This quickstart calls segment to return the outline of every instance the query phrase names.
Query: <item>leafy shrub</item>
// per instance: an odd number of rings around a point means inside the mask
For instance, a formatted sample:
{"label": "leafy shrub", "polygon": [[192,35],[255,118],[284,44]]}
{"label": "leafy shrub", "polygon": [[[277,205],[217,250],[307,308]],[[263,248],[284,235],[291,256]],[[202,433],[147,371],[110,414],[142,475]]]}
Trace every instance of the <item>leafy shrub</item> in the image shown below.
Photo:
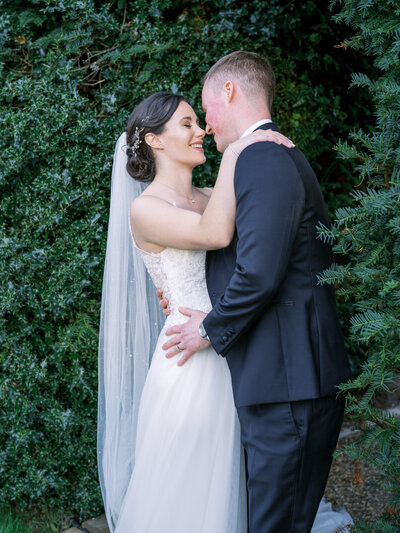
{"label": "leafy shrub", "polygon": [[336,19],[350,25],[357,33],[342,44],[365,52],[371,56],[378,73],[375,79],[363,74],[354,74],[352,84],[358,87],[367,87],[376,109],[376,123],[372,134],[361,130],[351,132],[348,141],[339,142],[337,149],[341,159],[354,162],[354,170],[362,186],[352,194],[353,205],[336,210],[335,222],[331,230],[321,227],[320,238],[336,240],[335,250],[345,258],[341,265],[334,265],[321,276],[321,281],[338,284],[343,298],[350,303],[352,310],[350,322],[353,339],[367,355],[360,374],[351,382],[341,386],[347,401],[347,410],[360,432],[359,438],[344,450],[352,458],[368,462],[381,473],[383,485],[389,493],[390,501],[387,515],[372,525],[359,522],[356,528],[357,532],[393,533],[400,530],[400,421],[398,417],[386,413],[379,408],[376,398],[381,394],[394,395],[399,386],[400,360],[400,103],[400,77],[399,73],[400,55],[399,41],[400,31],[400,7],[397,1],[387,0],[384,4],[378,0],[343,0],[335,3],[342,8]]}

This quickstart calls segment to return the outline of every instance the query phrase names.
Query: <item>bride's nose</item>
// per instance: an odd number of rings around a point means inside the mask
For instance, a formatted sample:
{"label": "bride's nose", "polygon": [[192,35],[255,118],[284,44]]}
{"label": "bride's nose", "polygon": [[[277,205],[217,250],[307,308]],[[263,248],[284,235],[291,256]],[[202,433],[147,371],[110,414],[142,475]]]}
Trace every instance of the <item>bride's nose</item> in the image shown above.
{"label": "bride's nose", "polygon": [[203,129],[199,126],[197,126],[198,130],[198,132],[196,132],[196,136],[197,136],[202,139],[204,138],[206,134],[206,130]]}

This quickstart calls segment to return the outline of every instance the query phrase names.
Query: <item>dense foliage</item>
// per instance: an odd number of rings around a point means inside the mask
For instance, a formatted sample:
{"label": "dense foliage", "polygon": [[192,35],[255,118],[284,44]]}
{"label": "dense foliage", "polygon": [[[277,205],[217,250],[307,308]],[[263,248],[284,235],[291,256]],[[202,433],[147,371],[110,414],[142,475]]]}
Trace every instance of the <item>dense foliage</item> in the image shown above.
{"label": "dense foliage", "polygon": [[320,238],[336,240],[335,249],[346,260],[340,265],[334,265],[321,276],[321,280],[339,285],[341,294],[352,306],[351,328],[352,336],[367,356],[360,375],[351,383],[341,386],[347,398],[347,410],[360,432],[359,438],[344,450],[350,457],[367,462],[381,472],[383,484],[391,497],[387,515],[371,526],[359,522],[356,532],[395,533],[400,527],[400,421],[398,417],[386,413],[380,409],[376,400],[380,393],[393,394],[399,389],[400,357],[400,69],[400,4],[395,0],[343,0],[338,2],[342,9],[336,20],[345,21],[357,34],[342,44],[366,52],[374,62],[377,72],[376,78],[372,79],[364,74],[354,74],[352,84],[358,87],[367,87],[376,108],[376,120],[372,134],[360,130],[352,132],[348,141],[340,142],[337,148],[340,157],[354,162],[354,170],[359,175],[360,187],[352,195],[354,201],[352,206],[337,209],[333,229],[321,228]]}
{"label": "dense foliage", "polygon": [[[101,500],[97,482],[96,451],[97,332],[108,213],[110,171],[114,145],[134,104],[147,94],[161,89],[185,93],[200,113],[200,80],[211,64],[224,54],[241,47],[269,56],[278,77],[278,96],[273,110],[277,122],[307,154],[320,175],[326,193],[333,207],[353,185],[351,175],[333,155],[330,146],[355,125],[365,125],[369,115],[366,92],[353,101],[346,93],[352,71],[361,69],[359,55],[333,47],[344,38],[343,27],[332,24],[328,8],[315,1],[269,2],[169,0],[96,2],[92,0],[0,0],[0,279],[0,502],[60,507],[85,515],[99,511]],[[218,156],[209,142],[209,162],[196,174],[199,183],[210,183],[215,173]]]}

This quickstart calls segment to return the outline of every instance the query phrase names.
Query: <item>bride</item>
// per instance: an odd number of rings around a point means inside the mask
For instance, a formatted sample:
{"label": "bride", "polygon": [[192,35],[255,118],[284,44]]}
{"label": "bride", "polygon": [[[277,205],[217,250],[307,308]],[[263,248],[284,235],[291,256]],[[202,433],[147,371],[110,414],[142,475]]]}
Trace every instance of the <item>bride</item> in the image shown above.
{"label": "bride", "polygon": [[[238,154],[252,142],[271,141],[292,146],[291,142],[277,132],[260,130],[231,144],[224,152],[214,190],[195,188],[192,184],[192,169],[205,161],[202,143],[205,134],[192,108],[182,96],[158,92],[140,103],[131,114],[126,132],[117,142],[114,158],[109,228],[103,286],[100,338],[98,458],[100,479],[107,518],[111,531],[117,533],[243,533],[247,530],[245,474],[238,419],[234,405],[229,371],[225,358],[219,357],[211,347],[200,352],[183,366],[166,357],[161,347],[165,340],[165,330],[182,320],[178,306],[191,307],[208,312],[211,308],[205,280],[205,251],[227,246],[233,236],[235,225],[234,169]],[[154,285],[162,289],[171,311],[164,325],[157,301]],[[337,521],[318,531],[331,533],[340,525]]]}

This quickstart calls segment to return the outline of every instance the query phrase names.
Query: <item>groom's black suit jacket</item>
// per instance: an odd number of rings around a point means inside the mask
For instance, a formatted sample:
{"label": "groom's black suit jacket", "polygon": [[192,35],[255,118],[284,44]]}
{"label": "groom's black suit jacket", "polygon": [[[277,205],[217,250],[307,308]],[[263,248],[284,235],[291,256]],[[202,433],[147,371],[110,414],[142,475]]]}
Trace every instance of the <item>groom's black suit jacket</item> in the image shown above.
{"label": "groom's black suit jacket", "polygon": [[[272,142],[260,142],[247,147],[239,156],[235,172],[234,183],[237,206],[235,237],[229,246],[221,250],[208,252],[206,266],[207,284],[213,308],[204,321],[205,328],[216,351],[227,358],[231,373],[236,406],[302,400],[337,394],[336,385],[349,379],[349,368],[338,318],[333,287],[329,285],[318,285],[316,275],[332,263],[331,246],[317,239],[316,226],[319,221],[329,226],[327,212],[316,176],[300,150],[287,148]],[[272,122],[261,127],[279,131]]]}

